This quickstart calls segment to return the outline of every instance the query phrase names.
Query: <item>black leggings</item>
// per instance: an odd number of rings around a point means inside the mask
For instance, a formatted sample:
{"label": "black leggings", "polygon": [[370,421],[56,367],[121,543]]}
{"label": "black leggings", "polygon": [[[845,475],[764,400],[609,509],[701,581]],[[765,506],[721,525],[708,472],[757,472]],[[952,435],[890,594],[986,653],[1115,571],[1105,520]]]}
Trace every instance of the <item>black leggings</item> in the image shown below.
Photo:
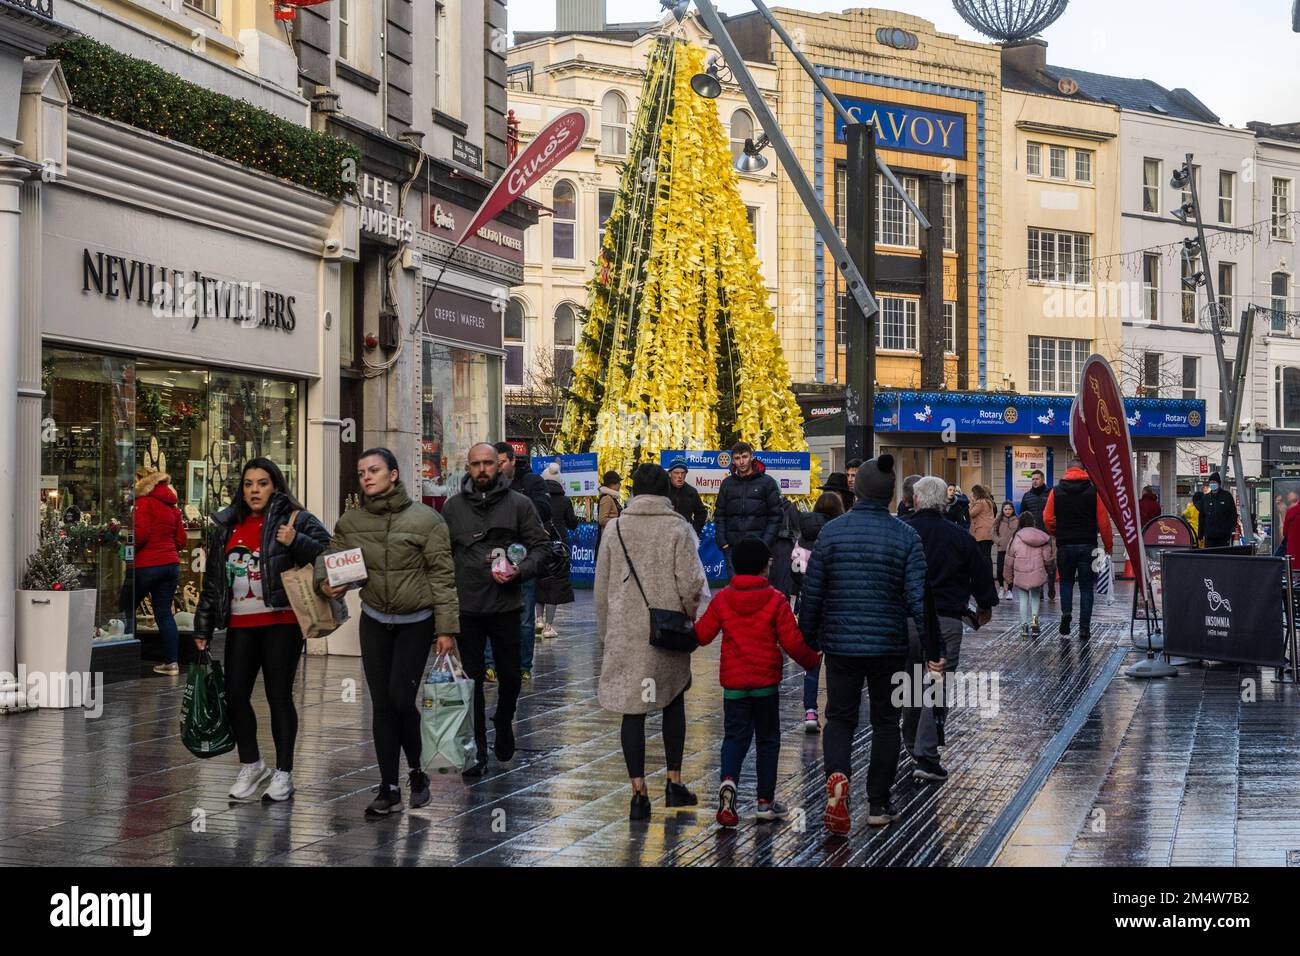
{"label": "black leggings", "polygon": [[[683,691],[663,709],[662,729],[666,759],[667,771],[680,772],[682,764],[685,744],[686,722]],[[646,744],[645,739],[645,725],[647,714],[626,714],[622,716],[621,735],[622,748],[630,779],[643,778],[645,774]]]}
{"label": "black leggings", "polygon": [[434,622],[432,618],[409,624],[384,624],[363,613],[360,622],[360,640],[363,668],[372,702],[372,719],[375,748],[383,785],[398,786],[399,757],[404,750],[410,769],[421,769],[421,717],[417,702],[417,696],[434,639]]}
{"label": "black leggings", "polygon": [[295,741],[298,729],[298,717],[293,701],[293,687],[303,640],[301,631],[296,623],[253,627],[231,627],[226,631],[224,659],[228,718],[237,743],[240,763],[255,763],[260,757],[257,735],[257,723],[251,700],[258,673],[262,673],[271,716],[272,733],[276,751],[276,769],[292,771]]}

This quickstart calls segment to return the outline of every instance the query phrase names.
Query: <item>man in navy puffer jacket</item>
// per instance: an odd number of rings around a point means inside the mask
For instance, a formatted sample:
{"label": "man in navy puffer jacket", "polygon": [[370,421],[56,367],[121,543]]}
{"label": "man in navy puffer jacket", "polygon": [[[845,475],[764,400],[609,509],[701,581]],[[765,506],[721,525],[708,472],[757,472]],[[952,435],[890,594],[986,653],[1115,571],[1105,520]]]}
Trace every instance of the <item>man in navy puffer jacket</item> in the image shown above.
{"label": "man in navy puffer jacket", "polygon": [[[907,620],[910,616],[929,644],[937,644],[937,634],[925,622],[926,559],[919,534],[887,511],[895,489],[894,459],[887,454],[862,465],[855,479],[856,504],[846,515],[827,524],[818,537],[803,583],[799,624],[810,646],[825,653],[827,696],[824,761],[829,796],[823,824],[834,834],[849,832],[848,791],[851,743],[857,726],[864,681],[868,690],[873,736],[867,783],[870,825],[884,825],[898,819],[889,797],[899,758],[901,709],[892,702],[893,676],[904,670],[909,648]],[[942,673],[942,660],[931,646],[926,655]]]}

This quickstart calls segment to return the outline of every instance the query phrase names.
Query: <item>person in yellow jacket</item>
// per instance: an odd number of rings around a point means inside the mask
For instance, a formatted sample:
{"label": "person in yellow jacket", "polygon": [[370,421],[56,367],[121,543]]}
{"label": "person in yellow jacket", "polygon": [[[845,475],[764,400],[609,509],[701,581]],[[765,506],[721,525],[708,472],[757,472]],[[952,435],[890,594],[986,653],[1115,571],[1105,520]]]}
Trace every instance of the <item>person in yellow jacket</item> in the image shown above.
{"label": "person in yellow jacket", "polygon": [[1201,547],[1199,524],[1200,511],[1193,503],[1189,503],[1185,510],[1182,512],[1182,516],[1189,525],[1193,533],[1196,547]]}

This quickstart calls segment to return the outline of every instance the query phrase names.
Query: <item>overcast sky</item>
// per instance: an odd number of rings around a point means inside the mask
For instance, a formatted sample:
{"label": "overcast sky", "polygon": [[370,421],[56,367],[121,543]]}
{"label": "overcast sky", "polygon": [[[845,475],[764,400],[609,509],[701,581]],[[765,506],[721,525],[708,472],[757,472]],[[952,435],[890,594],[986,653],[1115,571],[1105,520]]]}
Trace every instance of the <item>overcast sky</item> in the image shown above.
{"label": "overcast sky", "polygon": [[[1187,87],[1226,123],[1240,127],[1251,119],[1275,123],[1300,122],[1300,34],[1291,31],[1292,0],[1073,0],[1063,17],[1045,31],[1049,64],[1120,76],[1150,79],[1168,88]],[[869,6],[904,11],[933,22],[940,31],[971,39],[984,39],[957,15],[950,0],[881,0],[876,4],[828,0],[768,0],[768,6],[827,11]],[[511,30],[554,29],[555,0],[507,0]],[[608,22],[653,21],[662,14],[658,0],[608,0]],[[749,0],[714,0],[722,12],[732,14],[754,10]]]}

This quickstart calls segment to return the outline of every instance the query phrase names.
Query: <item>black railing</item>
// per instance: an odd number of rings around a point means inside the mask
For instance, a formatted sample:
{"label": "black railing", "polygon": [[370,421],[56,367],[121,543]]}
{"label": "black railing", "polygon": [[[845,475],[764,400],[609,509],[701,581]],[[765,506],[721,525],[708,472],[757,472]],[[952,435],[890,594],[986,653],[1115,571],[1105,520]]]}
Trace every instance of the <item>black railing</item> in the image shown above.
{"label": "black railing", "polygon": [[0,8],[7,7],[38,15],[53,20],[53,0],[0,0]]}

